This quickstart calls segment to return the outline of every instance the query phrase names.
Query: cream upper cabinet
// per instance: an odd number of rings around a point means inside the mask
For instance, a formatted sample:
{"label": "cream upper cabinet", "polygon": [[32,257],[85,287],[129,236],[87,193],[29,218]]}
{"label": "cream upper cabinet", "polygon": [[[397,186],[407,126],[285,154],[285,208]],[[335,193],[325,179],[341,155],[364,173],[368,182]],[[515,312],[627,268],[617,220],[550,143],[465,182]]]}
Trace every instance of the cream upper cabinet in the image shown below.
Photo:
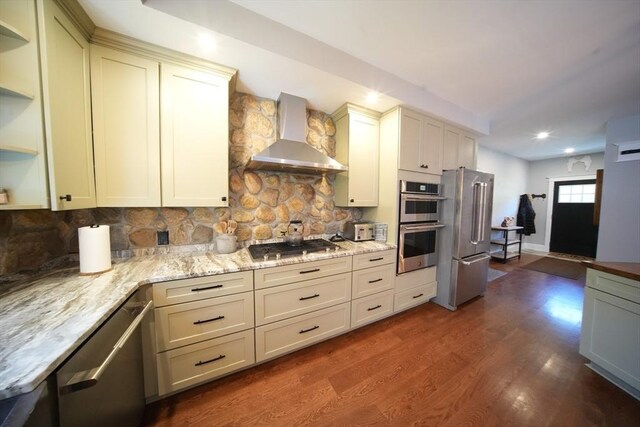
{"label": "cream upper cabinet", "polygon": [[332,115],[336,126],[336,160],[349,166],[348,172],[337,174],[335,184],[335,200],[337,206],[362,207],[368,207],[377,206],[378,202],[379,133],[379,123],[380,113],[350,104],[345,104]]}
{"label": "cream upper cabinet", "polygon": [[441,175],[442,169],[443,124],[433,119],[415,112],[401,108],[400,111],[400,148],[398,166],[399,169],[411,171]]}
{"label": "cream upper cabinet", "polygon": [[97,45],[91,45],[91,75],[97,206],[124,207],[148,207],[161,205],[160,181],[160,121],[159,62]]}
{"label": "cream upper cabinet", "polygon": [[462,130],[452,126],[446,125],[444,129],[443,159],[442,170],[455,169],[459,167],[463,167],[471,169],[475,169],[476,160],[476,144],[475,137],[468,133]]}
{"label": "cream upper cabinet", "polygon": [[47,150],[49,174],[49,184],[52,210],[63,210],[96,207],[91,119],[89,54],[89,43],[57,4],[51,0],[37,0],[38,15],[44,112],[45,120],[45,135]]}
{"label": "cream upper cabinet", "polygon": [[475,136],[465,133],[463,133],[460,143],[458,147],[458,158],[459,166],[463,166],[470,169],[476,169],[476,161],[477,145]]}
{"label": "cream upper cabinet", "polygon": [[0,0],[0,188],[4,189],[8,197],[7,203],[0,203],[0,210],[43,208],[49,208],[49,198],[47,189],[45,144],[43,131],[42,102],[40,86],[40,74],[35,0]]}
{"label": "cream upper cabinet", "polygon": [[175,65],[161,63],[161,155],[162,201],[164,206],[228,206],[228,92],[230,77]]}

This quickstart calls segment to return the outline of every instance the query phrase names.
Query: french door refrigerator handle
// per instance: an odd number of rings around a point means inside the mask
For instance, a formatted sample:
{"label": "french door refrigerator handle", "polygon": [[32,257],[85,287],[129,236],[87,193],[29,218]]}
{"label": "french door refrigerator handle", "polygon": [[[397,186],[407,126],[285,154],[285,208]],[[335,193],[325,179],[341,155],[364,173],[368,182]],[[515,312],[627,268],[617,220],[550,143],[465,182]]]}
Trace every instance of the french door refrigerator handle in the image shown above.
{"label": "french door refrigerator handle", "polygon": [[69,381],[60,388],[60,394],[67,394],[91,387],[97,384],[102,374],[104,373],[118,353],[132,335],[147,313],[153,306],[153,301],[149,301],[142,310],[131,323],[118,340],[109,354],[99,366],[91,369],[75,373]]}
{"label": "french door refrigerator handle", "polygon": [[484,224],[486,220],[485,216],[486,212],[486,198],[487,182],[477,182],[474,184],[473,199],[474,203],[473,208],[472,233],[472,237],[471,244],[477,244],[485,240],[485,229]]}

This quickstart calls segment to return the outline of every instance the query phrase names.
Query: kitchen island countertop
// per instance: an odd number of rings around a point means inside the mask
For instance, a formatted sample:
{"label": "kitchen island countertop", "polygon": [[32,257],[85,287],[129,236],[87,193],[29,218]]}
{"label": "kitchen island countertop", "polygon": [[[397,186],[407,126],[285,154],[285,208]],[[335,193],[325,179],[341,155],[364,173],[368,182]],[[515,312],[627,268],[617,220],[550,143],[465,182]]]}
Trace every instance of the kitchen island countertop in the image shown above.
{"label": "kitchen island countertop", "polygon": [[342,250],[329,253],[313,253],[298,257],[258,262],[252,260],[247,249],[241,249],[231,254],[219,254],[213,251],[180,252],[142,256],[115,260],[111,271],[92,276],[80,275],[78,267],[63,268],[0,285],[0,329],[2,333],[2,344],[0,348],[0,400],[32,391],[44,380],[76,349],[134,292],[142,285],[172,280],[265,268],[391,249],[396,246],[378,242],[353,242],[345,241],[337,243]]}

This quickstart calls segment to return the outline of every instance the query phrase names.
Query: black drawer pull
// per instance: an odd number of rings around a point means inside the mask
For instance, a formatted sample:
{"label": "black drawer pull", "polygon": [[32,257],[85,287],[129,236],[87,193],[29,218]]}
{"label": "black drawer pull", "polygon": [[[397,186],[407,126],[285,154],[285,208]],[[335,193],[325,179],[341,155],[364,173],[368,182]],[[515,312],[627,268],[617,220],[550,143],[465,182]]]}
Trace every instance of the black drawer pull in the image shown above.
{"label": "black drawer pull", "polygon": [[206,323],[215,321],[220,320],[225,318],[225,316],[221,316],[223,315],[213,318],[204,320],[200,320],[193,322],[194,325]]}
{"label": "black drawer pull", "polygon": [[221,288],[225,285],[219,284],[211,286],[208,287],[198,288],[191,289],[192,292],[195,292],[200,291],[214,289]]}
{"label": "black drawer pull", "polygon": [[378,309],[382,307],[381,305],[376,305],[378,306],[372,307],[367,309],[367,311],[372,311]]}
{"label": "black drawer pull", "polygon": [[412,297],[414,299],[421,297],[425,294],[421,293],[417,295]]}
{"label": "black drawer pull", "polygon": [[314,269],[303,271],[298,272],[301,274],[306,274],[320,271],[319,267]]}
{"label": "black drawer pull", "polygon": [[383,280],[382,278],[378,278],[378,279],[368,281],[368,283],[371,283],[369,284],[379,282]]}
{"label": "black drawer pull", "polygon": [[370,262],[374,262],[379,261],[385,259],[382,257],[377,258],[369,259]]}
{"label": "black drawer pull", "polygon": [[298,333],[302,334],[312,331],[319,328],[319,326],[315,325],[317,326],[314,326],[310,328],[305,330],[305,329],[300,330],[300,332]]}
{"label": "black drawer pull", "polygon": [[311,299],[321,296],[318,294],[313,294],[315,295],[304,297],[300,297],[299,300],[302,301]]}
{"label": "black drawer pull", "polygon": [[219,356],[209,360],[203,361],[196,362],[194,366],[199,366],[220,360],[226,357],[226,355],[219,355]]}

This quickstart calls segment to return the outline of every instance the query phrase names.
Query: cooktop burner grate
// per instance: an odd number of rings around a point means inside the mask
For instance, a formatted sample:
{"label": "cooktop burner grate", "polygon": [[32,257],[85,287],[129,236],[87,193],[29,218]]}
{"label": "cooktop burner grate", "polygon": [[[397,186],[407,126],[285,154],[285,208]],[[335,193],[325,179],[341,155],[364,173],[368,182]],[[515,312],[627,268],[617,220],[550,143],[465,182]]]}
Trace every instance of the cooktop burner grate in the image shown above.
{"label": "cooktop burner grate", "polygon": [[303,255],[307,253],[326,251],[336,251],[340,247],[324,239],[311,239],[309,240],[304,240],[302,245],[298,246],[291,246],[285,242],[258,244],[250,245],[248,249],[252,258],[257,261],[278,259],[299,256]]}

